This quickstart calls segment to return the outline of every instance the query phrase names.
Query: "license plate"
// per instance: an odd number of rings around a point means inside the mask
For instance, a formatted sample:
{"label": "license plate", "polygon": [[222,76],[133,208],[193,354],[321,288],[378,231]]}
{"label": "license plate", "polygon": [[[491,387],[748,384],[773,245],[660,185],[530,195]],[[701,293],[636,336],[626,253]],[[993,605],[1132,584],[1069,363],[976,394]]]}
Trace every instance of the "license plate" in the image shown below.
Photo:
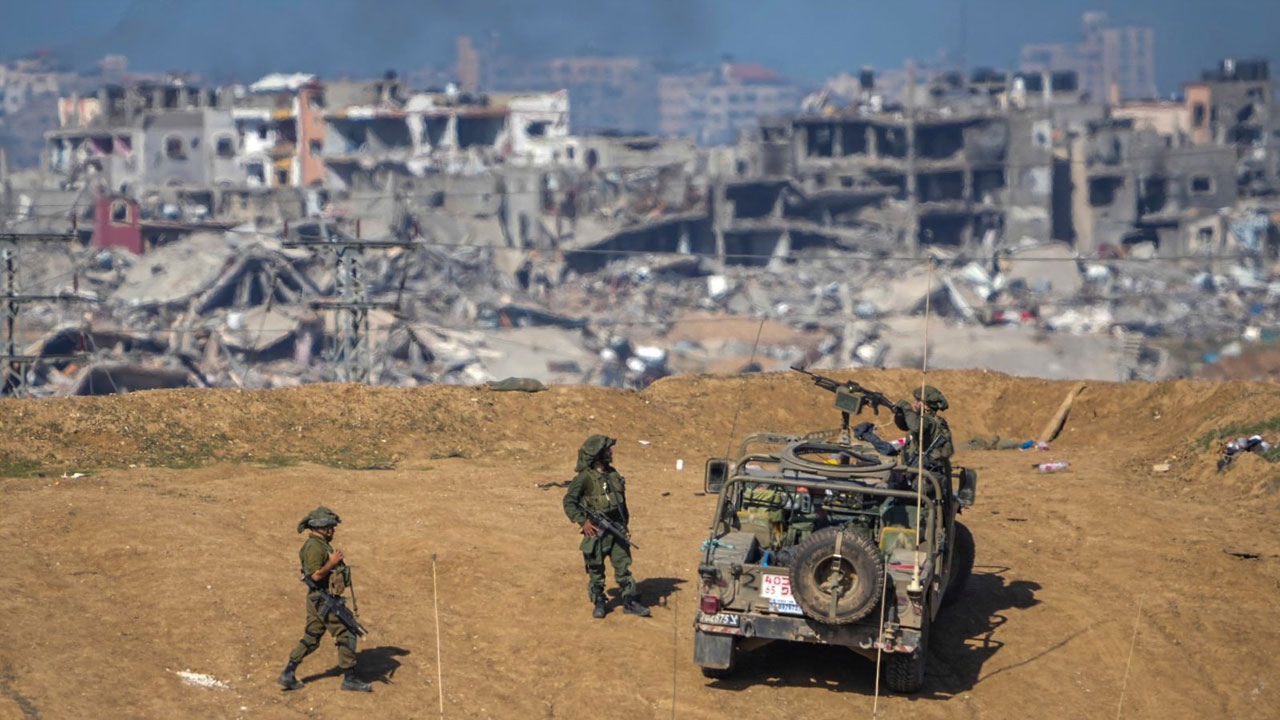
{"label": "license plate", "polygon": [[763,574],[761,578],[761,596],[770,600],[788,603],[794,603],[791,592],[789,575]]}
{"label": "license plate", "polygon": [[709,615],[704,613],[700,618],[700,622],[707,624],[734,627],[739,627],[740,621],[740,616],[732,613],[718,613]]}
{"label": "license plate", "polygon": [[770,611],[784,614],[797,615],[803,615],[803,611],[795,601],[784,601],[770,600],[769,607]]}

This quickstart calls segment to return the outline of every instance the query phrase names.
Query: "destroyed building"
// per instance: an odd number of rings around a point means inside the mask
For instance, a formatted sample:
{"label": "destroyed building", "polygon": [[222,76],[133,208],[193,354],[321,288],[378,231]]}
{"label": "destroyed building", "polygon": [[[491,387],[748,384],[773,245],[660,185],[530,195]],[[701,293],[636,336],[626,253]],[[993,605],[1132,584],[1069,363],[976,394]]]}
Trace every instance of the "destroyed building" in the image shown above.
{"label": "destroyed building", "polygon": [[1196,146],[1185,142],[1184,136],[1162,134],[1152,129],[1135,129],[1133,119],[1118,119],[1092,125],[1087,133],[1072,140],[1068,161],[1071,169],[1072,206],[1070,231],[1080,254],[1091,255],[1107,244],[1130,246],[1149,242],[1159,254],[1170,256],[1219,252],[1225,240],[1222,233],[1198,222],[1235,203],[1238,197],[1235,149],[1224,146]]}
{"label": "destroyed building", "polygon": [[237,133],[231,113],[231,96],[226,91],[188,86],[176,80],[169,83],[102,87],[94,97],[66,97],[59,105],[60,127],[46,133],[45,169],[65,187],[84,187],[98,183],[114,191],[135,191],[143,187],[243,185],[243,168],[238,160]]}
{"label": "destroyed building", "polygon": [[510,161],[516,164],[540,164],[559,160],[553,140],[568,136],[569,95],[562,91],[538,95],[471,95],[456,93],[419,93],[400,102],[388,97],[375,104],[335,106],[326,116],[326,130],[323,148],[326,186],[338,190],[390,189],[398,182],[437,172],[476,174],[495,161]]}
{"label": "destroyed building", "polygon": [[1052,211],[1052,126],[1045,114],[1037,110],[983,111],[961,114],[927,113],[866,113],[855,111],[792,115],[763,124],[757,171],[766,176],[790,176],[806,193],[820,193],[831,199],[815,218],[825,224],[865,225],[887,229],[899,235],[903,250],[914,252],[923,245],[943,245],[972,250],[990,232],[1009,237],[1049,237]]}
{"label": "destroyed building", "polygon": [[218,138],[220,152],[237,153],[244,168],[245,185],[250,188],[315,186],[323,182],[322,148],[325,134],[324,113],[325,96],[323,87],[313,75],[301,74],[287,75],[273,74],[266,76],[249,86],[248,92],[236,100],[233,110],[237,133],[234,138]]}

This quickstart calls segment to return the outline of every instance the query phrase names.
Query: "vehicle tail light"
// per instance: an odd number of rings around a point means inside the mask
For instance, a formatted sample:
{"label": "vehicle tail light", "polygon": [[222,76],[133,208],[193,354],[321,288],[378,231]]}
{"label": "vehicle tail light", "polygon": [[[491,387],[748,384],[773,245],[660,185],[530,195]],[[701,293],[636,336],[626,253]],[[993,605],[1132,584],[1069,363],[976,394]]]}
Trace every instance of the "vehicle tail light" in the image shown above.
{"label": "vehicle tail light", "polygon": [[702,595],[700,602],[700,608],[703,613],[710,614],[714,614],[718,612],[720,608],[720,600],[717,596],[711,595]]}

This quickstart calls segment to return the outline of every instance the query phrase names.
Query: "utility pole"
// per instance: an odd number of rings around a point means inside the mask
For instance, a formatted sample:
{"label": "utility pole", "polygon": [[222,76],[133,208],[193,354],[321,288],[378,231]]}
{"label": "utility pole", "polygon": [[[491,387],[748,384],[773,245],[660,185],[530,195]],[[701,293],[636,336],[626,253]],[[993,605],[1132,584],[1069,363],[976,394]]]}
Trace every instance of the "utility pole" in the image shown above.
{"label": "utility pole", "polygon": [[4,293],[0,298],[4,305],[5,325],[4,353],[0,357],[5,369],[5,377],[0,386],[0,394],[25,395],[28,391],[27,380],[28,370],[41,361],[64,359],[76,359],[86,356],[86,352],[51,355],[28,355],[20,354],[17,347],[20,331],[21,310],[24,305],[43,302],[69,303],[76,302],[95,302],[95,299],[65,293],[47,294],[20,294],[17,260],[18,250],[23,243],[74,240],[77,236],[73,222],[73,232],[66,234],[44,233],[0,233],[0,259],[3,263],[5,276]]}
{"label": "utility pole", "polygon": [[309,305],[313,310],[335,310],[336,338],[332,358],[339,381],[346,382],[370,382],[372,374],[372,353],[368,322],[369,310],[382,309],[393,310],[399,308],[399,299],[393,302],[369,300],[363,269],[364,250],[371,249],[409,248],[422,244],[416,240],[361,240],[357,220],[355,240],[331,233],[328,223],[321,223],[323,238],[282,238],[282,245],[286,247],[302,247],[321,248],[334,251],[336,298],[312,300]]}

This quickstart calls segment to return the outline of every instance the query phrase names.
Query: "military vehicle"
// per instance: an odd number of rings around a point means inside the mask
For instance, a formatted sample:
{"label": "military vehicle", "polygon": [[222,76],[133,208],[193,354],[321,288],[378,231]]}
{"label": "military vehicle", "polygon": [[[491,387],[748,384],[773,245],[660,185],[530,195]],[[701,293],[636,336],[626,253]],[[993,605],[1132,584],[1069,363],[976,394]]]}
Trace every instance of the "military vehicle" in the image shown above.
{"label": "military vehicle", "polygon": [[930,629],[942,607],[957,600],[972,570],[975,548],[971,533],[955,519],[962,507],[972,504],[978,475],[972,469],[960,468],[947,476],[912,459],[879,454],[872,445],[854,444],[848,420],[870,404],[877,413],[888,399],[853,382],[841,382],[811,374],[817,385],[833,392],[842,420],[840,429],[794,435],[757,432],[743,439],[736,458],[712,458],[706,462],[705,489],[719,497],[698,568],[700,601],[695,623],[695,662],[707,677],[724,678],[733,672],[738,655],[776,640],[841,645],[873,660],[880,654],[884,684],[894,692],[915,693],[923,683]]}

